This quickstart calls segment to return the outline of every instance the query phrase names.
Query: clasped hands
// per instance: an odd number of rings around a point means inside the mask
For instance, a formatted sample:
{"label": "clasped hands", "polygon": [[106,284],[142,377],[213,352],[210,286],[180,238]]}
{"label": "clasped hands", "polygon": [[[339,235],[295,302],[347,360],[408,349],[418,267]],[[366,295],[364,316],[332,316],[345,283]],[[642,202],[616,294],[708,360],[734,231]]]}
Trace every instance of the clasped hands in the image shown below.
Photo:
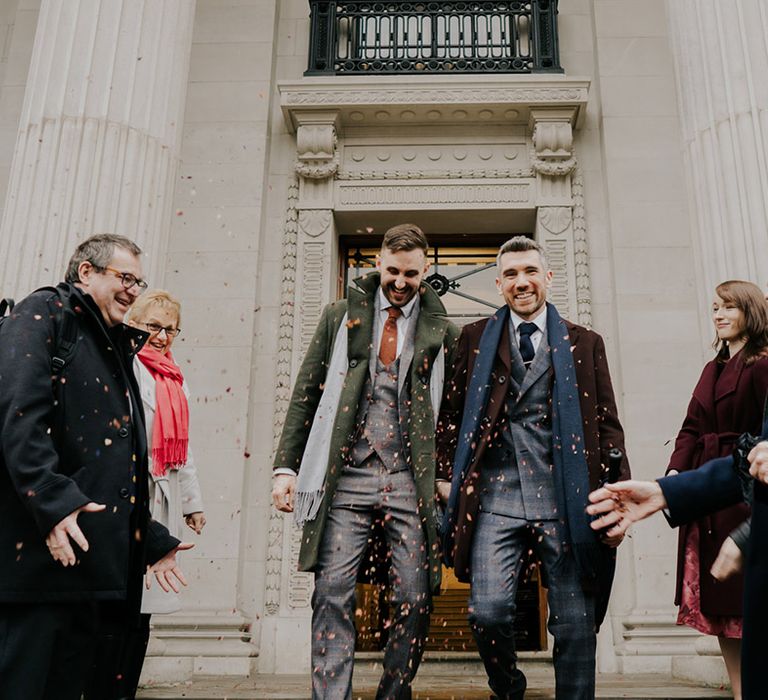
{"label": "clasped hands", "polygon": [[[55,525],[46,537],[46,544],[53,559],[59,562],[65,567],[76,565],[77,559],[72,543],[77,544],[83,552],[88,552],[89,544],[78,524],[77,519],[80,512],[93,513],[101,512],[105,510],[106,505],[90,502],[72,512]],[[177,552],[188,550],[195,545],[191,543],[180,543],[177,547],[170,551],[162,558],[153,564],[147,567],[146,586],[148,590],[151,585],[151,574],[153,574],[162,590],[166,592],[170,591],[179,592],[179,583],[186,587],[187,582],[176,560]]]}

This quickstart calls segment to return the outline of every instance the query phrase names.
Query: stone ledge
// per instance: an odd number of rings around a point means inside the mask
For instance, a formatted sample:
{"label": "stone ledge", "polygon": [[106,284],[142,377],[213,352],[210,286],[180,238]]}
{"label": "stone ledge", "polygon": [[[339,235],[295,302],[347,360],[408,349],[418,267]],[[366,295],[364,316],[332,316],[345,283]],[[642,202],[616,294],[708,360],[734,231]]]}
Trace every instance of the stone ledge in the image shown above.
{"label": "stone ledge", "polygon": [[151,618],[153,627],[142,677],[143,681],[150,684],[181,682],[200,675],[241,676],[251,673],[254,667],[253,660],[258,654],[258,650],[251,642],[250,622],[238,613],[211,611],[194,615],[156,615]]}
{"label": "stone ledge", "polygon": [[[143,688],[136,697],[142,700],[177,700],[183,698],[190,700],[262,700],[268,698],[275,700],[308,700],[310,696],[310,684],[308,675],[257,675],[249,678],[230,679],[210,678],[163,688]],[[666,676],[604,674],[598,676],[596,697],[600,700],[626,700],[675,699],[704,700],[733,697],[727,691],[703,687]],[[414,700],[487,700],[489,694],[485,674],[429,673],[419,672],[414,683]],[[527,700],[554,700],[553,680],[532,676],[526,696]],[[355,674],[355,698],[362,700],[373,700],[379,675],[367,674]]]}
{"label": "stone ledge", "polygon": [[573,126],[581,124],[587,103],[590,81],[584,78],[571,78],[560,75],[489,76],[479,75],[430,76],[427,82],[420,76],[408,76],[344,77],[318,78],[308,77],[298,81],[282,81],[278,83],[283,113],[288,130],[293,134],[302,121],[300,114],[318,111],[336,113],[338,127],[375,127],[413,125],[522,124],[529,125],[531,108],[573,109]]}

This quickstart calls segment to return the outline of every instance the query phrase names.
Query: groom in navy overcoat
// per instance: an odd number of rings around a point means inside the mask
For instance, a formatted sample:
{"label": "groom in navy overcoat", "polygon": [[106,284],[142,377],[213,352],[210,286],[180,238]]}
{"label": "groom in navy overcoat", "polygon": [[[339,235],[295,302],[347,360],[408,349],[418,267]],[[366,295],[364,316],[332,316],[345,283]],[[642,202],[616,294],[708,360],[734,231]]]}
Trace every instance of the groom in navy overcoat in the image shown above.
{"label": "groom in navy overcoat", "polygon": [[[489,318],[464,327],[447,387],[438,428],[438,490],[447,503],[444,525],[444,558],[460,580],[471,583],[470,621],[494,694],[499,698],[522,699],[527,680],[517,667],[513,632],[517,586],[526,552],[532,552],[540,564],[550,610],[548,627],[555,640],[553,655],[556,679],[556,697],[560,700],[590,700],[594,698],[596,632],[605,614],[615,563],[615,550],[622,538],[602,539],[591,528],[585,511],[588,493],[606,478],[610,449],[624,450],[624,436],[618,417],[602,338],[592,331],[563,320],[546,298],[552,277],[542,247],[529,238],[520,235],[506,242],[499,250],[497,288],[507,304]],[[626,457],[620,469],[622,478],[630,473]]]}

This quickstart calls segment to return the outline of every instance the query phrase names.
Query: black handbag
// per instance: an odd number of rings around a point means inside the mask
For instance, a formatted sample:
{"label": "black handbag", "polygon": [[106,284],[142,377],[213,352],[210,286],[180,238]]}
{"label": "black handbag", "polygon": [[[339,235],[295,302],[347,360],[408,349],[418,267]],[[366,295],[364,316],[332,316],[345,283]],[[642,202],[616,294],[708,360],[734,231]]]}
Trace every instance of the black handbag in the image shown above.
{"label": "black handbag", "polygon": [[747,432],[741,434],[735,443],[733,453],[733,466],[739,478],[744,502],[751,505],[753,500],[753,494],[754,478],[749,474],[750,466],[747,457],[753,448],[759,443],[768,439],[768,395],[764,407],[761,435],[757,437]]}

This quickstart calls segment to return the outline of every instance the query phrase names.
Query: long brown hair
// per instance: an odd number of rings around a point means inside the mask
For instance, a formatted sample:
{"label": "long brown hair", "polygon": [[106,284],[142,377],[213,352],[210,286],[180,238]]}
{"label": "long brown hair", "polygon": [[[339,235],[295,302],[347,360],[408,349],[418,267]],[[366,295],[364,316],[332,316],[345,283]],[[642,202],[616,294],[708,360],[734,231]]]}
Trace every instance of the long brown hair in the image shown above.
{"label": "long brown hair", "polygon": [[[726,303],[731,304],[743,312],[744,318],[744,326],[743,333],[746,338],[746,342],[741,352],[741,356],[746,366],[752,363],[759,357],[768,355],[768,304],[760,288],[751,282],[739,280],[729,280],[718,285],[715,290],[716,295]],[[726,362],[729,356],[727,343],[719,338],[716,333],[713,347],[717,352],[717,361]]]}

